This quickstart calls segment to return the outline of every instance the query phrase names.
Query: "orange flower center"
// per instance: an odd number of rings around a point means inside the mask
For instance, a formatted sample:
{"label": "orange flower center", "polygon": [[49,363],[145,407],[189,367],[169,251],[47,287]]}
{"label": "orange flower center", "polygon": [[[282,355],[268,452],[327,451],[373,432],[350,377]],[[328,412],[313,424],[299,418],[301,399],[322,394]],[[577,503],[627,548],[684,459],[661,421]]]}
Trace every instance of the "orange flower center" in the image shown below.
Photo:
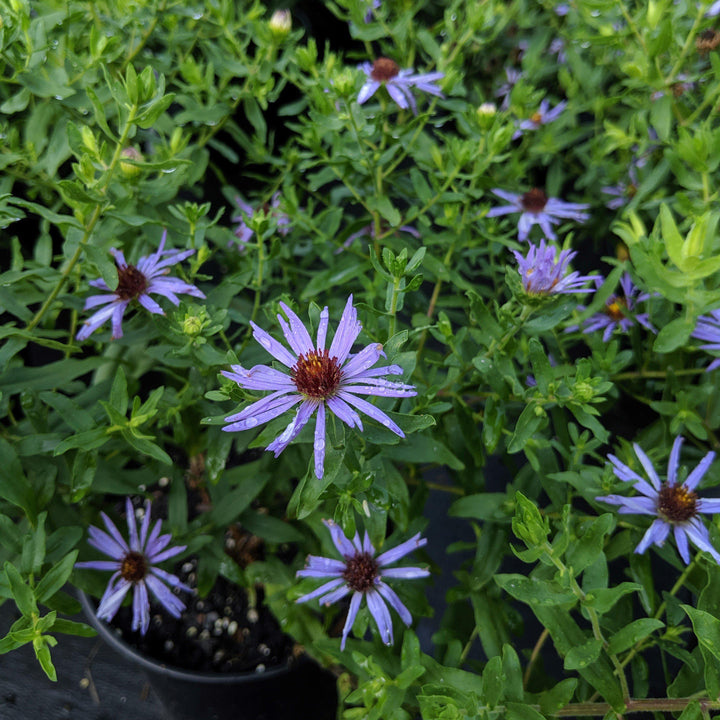
{"label": "orange flower center", "polygon": [[609,301],[605,308],[605,312],[612,320],[619,321],[625,317],[625,311],[627,308],[627,302],[625,298],[615,296]]}
{"label": "orange flower center", "polygon": [[681,485],[672,485],[664,484],[659,492],[658,501],[658,512],[670,521],[679,523],[687,521],[694,517],[697,513],[697,505],[698,497],[694,492]]}
{"label": "orange flower center", "polygon": [[339,387],[342,374],[336,357],[329,357],[327,349],[321,351],[313,350],[306,355],[302,354],[298,357],[297,363],[291,370],[291,376],[299,392],[305,396],[314,399],[325,400],[335,395]]}

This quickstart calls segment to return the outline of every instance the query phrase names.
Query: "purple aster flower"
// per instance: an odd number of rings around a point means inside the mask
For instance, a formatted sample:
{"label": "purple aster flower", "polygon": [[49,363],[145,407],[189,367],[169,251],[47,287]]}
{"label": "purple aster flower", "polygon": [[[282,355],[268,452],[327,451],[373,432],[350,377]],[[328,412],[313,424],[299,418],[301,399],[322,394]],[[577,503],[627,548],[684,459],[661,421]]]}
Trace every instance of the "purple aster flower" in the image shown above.
{"label": "purple aster flower", "polygon": [[132,300],[136,300],[147,310],[154,314],[165,314],[159,304],[150,297],[150,293],[164,296],[175,305],[179,305],[178,294],[187,294],[200,298],[205,298],[204,294],[196,287],[178,278],[167,277],[170,265],[174,265],[193,254],[194,250],[164,250],[167,233],[164,230],[159,248],[155,253],[141,258],[136,266],[128,265],[122,251],[111,248],[110,251],[116,261],[118,276],[118,284],[116,290],[111,290],[103,279],[89,281],[90,285],[104,290],[107,294],[94,295],[86,298],[84,310],[104,305],[87,319],[77,334],[76,339],[81,341],[86,339],[110,318],[112,319],[112,340],[122,337],[122,321],[125,310]]}
{"label": "purple aster flower", "polygon": [[346,640],[357,616],[363,596],[367,598],[367,605],[376,623],[383,641],[387,645],[393,644],[393,633],[392,622],[386,601],[394,608],[408,627],[412,621],[411,614],[393,590],[383,580],[388,578],[411,579],[426,577],[430,574],[427,569],[415,567],[387,568],[416,548],[426,545],[427,541],[418,534],[397,546],[375,557],[376,552],[366,532],[362,543],[358,532],[351,542],[336,523],[331,520],[324,520],[334,543],[343,560],[309,555],[305,569],[296,572],[299,577],[328,578],[331,579],[312,592],[299,598],[296,602],[301,603],[316,598],[324,605],[330,605],[352,592],[348,614],[342,633],[341,650],[345,647]]}
{"label": "purple aster flower", "polygon": [[525,241],[533,224],[539,224],[548,239],[553,240],[557,238],[552,228],[552,224],[558,224],[561,218],[573,219],[580,222],[586,221],[590,216],[583,211],[589,208],[589,204],[570,203],[554,198],[548,198],[544,191],[535,188],[530,191],[521,195],[498,189],[492,189],[492,193],[512,204],[492,208],[487,214],[488,218],[518,212],[522,213],[518,221],[519,241]]}
{"label": "purple aster flower", "polygon": [[[244,247],[252,238],[255,232],[248,226],[247,222],[255,213],[257,210],[237,196],[235,200],[242,213],[231,218],[231,221],[240,223],[235,231],[240,250],[245,248]],[[275,219],[277,225],[278,231],[281,235],[286,236],[290,230],[290,218],[288,214],[279,210],[281,198],[280,193],[276,191],[273,195],[270,202],[262,204],[258,209],[261,209],[264,213],[269,214]]]}
{"label": "purple aster flower", "polygon": [[707,528],[698,517],[698,513],[713,514],[720,512],[720,499],[700,499],[695,490],[716,456],[714,452],[709,451],[681,485],[677,483],[680,448],[684,439],[679,436],[675,439],[670,455],[666,481],[662,483],[649,458],[637,444],[633,444],[634,450],[644,469],[648,479],[643,478],[613,455],[608,456],[616,476],[624,482],[630,482],[641,495],[629,497],[619,495],[599,496],[596,500],[619,506],[618,512],[622,514],[642,514],[656,517],[636,548],[635,553],[643,553],[652,543],[662,547],[672,528],[680,556],[687,565],[690,561],[688,539],[701,550],[709,553],[720,564],[720,555],[711,544]]}
{"label": "purple aster flower", "polygon": [[[374,223],[370,223],[354,233],[353,233],[343,242],[342,246],[336,249],[335,254],[339,253],[350,246],[357,239],[366,235],[374,240],[376,235]],[[421,237],[420,233],[413,227],[409,225],[404,225],[397,228],[397,231],[405,232],[418,239]]]}
{"label": "purple aster flower", "polygon": [[545,99],[541,101],[539,109],[527,119],[519,122],[518,128],[513,134],[512,139],[516,139],[522,136],[524,130],[535,130],[557,118],[563,111],[567,105],[567,101],[561,101],[551,110],[548,101]]}
{"label": "purple aster flower", "polygon": [[388,93],[401,109],[411,108],[414,114],[417,114],[417,105],[411,90],[414,87],[424,92],[440,97],[444,97],[441,90],[434,84],[444,77],[444,73],[440,72],[421,74],[414,74],[412,69],[402,69],[392,60],[381,56],[373,64],[366,62],[358,66],[368,77],[358,96],[358,103],[363,104],[376,92],[381,85],[385,85]]}
{"label": "purple aster flower", "polygon": [[284,303],[279,304],[289,321],[278,314],[278,320],[292,352],[252,322],[254,338],[290,371],[284,372],[261,364],[247,370],[240,365],[232,365],[232,372],[221,373],[245,389],[272,391],[269,395],[253,403],[240,412],[225,419],[230,423],[222,430],[237,431],[249,429],[271,420],[299,403],[299,407],[293,419],[286,428],[266,449],[278,456],[299,433],[313,414],[317,412],[314,439],[315,473],[319,479],[324,474],[326,408],[349,426],[364,429],[357,409],[403,438],[403,430],[386,414],[357,394],[389,397],[409,397],[417,394],[414,386],[387,380],[379,376],[390,374],[401,375],[404,371],[397,365],[371,368],[380,356],[385,357],[381,344],[373,343],[352,356],[350,351],[362,328],[350,295],[329,349],[326,342],[329,320],[328,307],[322,310],[315,344],[298,316]]}
{"label": "purple aster flower", "polygon": [[381,7],[381,0],[367,0],[368,8],[364,17],[364,21],[366,24],[372,22],[375,12],[373,12]]}
{"label": "purple aster flower", "polygon": [[716,0],[707,10],[704,17],[714,17],[720,14],[720,0]]}
{"label": "purple aster flower", "polygon": [[133,610],[132,631],[139,630],[144,635],[148,628],[150,619],[149,590],[160,604],[174,617],[179,617],[186,605],[166,586],[192,592],[192,590],[175,576],[154,565],[175,556],[185,550],[186,546],[167,547],[172,538],[170,534],[161,535],[162,521],[158,520],[150,532],[150,501],[145,502],[144,515],[139,533],[131,501],[126,497],[126,515],[130,542],[126,541],[115,525],[105,513],[100,514],[108,533],[94,526],[89,527],[89,544],[114,560],[108,561],[77,562],[74,567],[109,571],[113,571],[97,611],[98,617],[108,622],[112,620],[129,590],[133,589]]}
{"label": "purple aster flower", "polygon": [[555,38],[551,43],[549,47],[549,53],[557,56],[557,60],[559,64],[566,64],[567,58],[565,51],[565,41],[561,38]]}
{"label": "purple aster flower", "polygon": [[628,182],[622,181],[613,186],[607,186],[601,187],[601,192],[614,197],[610,200],[605,203],[609,209],[619,209],[635,196],[639,183],[637,175],[637,163],[631,161],[628,171]]}
{"label": "purple aster flower", "polygon": [[507,67],[505,69],[506,80],[495,93],[495,97],[503,98],[501,108],[506,110],[509,106],[510,96],[513,88],[523,75],[519,70]]}
{"label": "purple aster flower", "polygon": [[[620,282],[622,293],[611,295],[606,302],[606,306],[602,311],[591,316],[583,322],[583,333],[588,334],[603,329],[603,342],[607,342],[616,328],[626,333],[637,322],[653,332],[657,332],[650,322],[648,313],[636,313],[635,310],[638,302],[643,302],[651,296],[647,293],[640,293],[639,289],[633,283],[628,273],[624,273]],[[602,277],[594,276],[596,287],[600,287],[603,281]],[[578,325],[566,327],[565,332],[569,332],[579,329]],[[586,308],[580,304],[577,309],[581,311]]]}
{"label": "purple aster flower", "polygon": [[551,295],[561,293],[595,292],[595,288],[582,287],[586,283],[595,279],[591,276],[580,276],[577,271],[567,274],[567,266],[577,253],[570,250],[562,250],[556,261],[556,248],[545,244],[544,238],[538,247],[530,242],[528,254],[525,258],[518,251],[512,251],[518,263],[518,270],[522,278],[525,292],[530,295]]}
{"label": "purple aster flower", "polygon": [[[705,344],[700,346],[700,349],[720,351],[720,308],[710,312],[710,316],[702,316],[698,319],[696,327],[691,334],[691,336],[701,340],[709,341]],[[720,367],[720,358],[716,358],[706,369],[710,371]]]}

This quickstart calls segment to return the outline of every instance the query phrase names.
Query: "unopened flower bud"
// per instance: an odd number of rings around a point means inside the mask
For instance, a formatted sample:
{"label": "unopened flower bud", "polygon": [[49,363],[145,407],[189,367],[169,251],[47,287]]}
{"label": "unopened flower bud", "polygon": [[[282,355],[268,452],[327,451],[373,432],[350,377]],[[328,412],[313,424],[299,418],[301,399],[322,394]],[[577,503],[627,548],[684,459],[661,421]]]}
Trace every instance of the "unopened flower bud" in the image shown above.
{"label": "unopened flower bud", "polygon": [[476,110],[478,121],[483,130],[487,130],[492,124],[496,114],[497,114],[497,108],[495,104],[491,102],[487,102],[481,104]]}
{"label": "unopened flower bud", "polygon": [[285,9],[283,10],[276,10],[273,14],[269,22],[269,27],[272,34],[276,39],[281,40],[287,37],[292,27],[292,19],[290,10]]}
{"label": "unopened flower bud", "polygon": [[[133,178],[140,174],[141,168],[131,163],[120,159],[120,169],[124,176],[128,178]],[[142,162],[144,159],[143,155],[134,147],[130,146],[123,149],[121,153],[121,157],[135,162]]]}
{"label": "unopened flower bud", "polygon": [[193,316],[188,316],[183,320],[182,329],[184,334],[190,337],[196,337],[202,332],[203,322],[199,317]]}

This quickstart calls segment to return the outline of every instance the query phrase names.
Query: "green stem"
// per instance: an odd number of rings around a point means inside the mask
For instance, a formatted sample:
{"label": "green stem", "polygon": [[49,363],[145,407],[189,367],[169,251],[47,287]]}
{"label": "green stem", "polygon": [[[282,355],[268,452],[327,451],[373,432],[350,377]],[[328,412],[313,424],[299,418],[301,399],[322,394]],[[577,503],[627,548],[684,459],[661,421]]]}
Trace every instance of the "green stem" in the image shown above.
{"label": "green stem", "polygon": [[396,317],[398,300],[400,289],[400,284],[401,278],[394,276],[393,281],[392,297],[391,301],[389,327],[388,334],[388,340],[394,336],[396,328]]}
{"label": "green stem", "polygon": [[700,4],[699,4],[696,16],[693,24],[682,48],[679,56],[669,74],[665,79],[665,83],[668,87],[672,83],[680,69],[693,42],[699,26],[704,16],[705,8]]}
{"label": "green stem", "polygon": [[[78,246],[54,288],[39,310],[26,326],[26,330],[32,330],[37,326],[49,308],[54,302],[78,261],[103,211],[104,203],[98,203],[95,207]],[[137,110],[137,106],[133,105],[126,120],[121,136],[118,142],[112,159],[106,171],[106,175],[100,191],[105,194],[112,178],[116,166],[127,141]]]}

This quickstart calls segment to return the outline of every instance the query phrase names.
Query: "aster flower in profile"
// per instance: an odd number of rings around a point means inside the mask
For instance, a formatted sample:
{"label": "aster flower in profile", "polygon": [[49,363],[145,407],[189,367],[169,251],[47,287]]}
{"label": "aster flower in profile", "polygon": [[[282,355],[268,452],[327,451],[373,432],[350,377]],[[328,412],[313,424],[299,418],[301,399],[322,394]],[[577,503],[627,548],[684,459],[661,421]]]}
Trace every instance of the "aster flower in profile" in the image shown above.
{"label": "aster flower in profile", "polygon": [[593,276],[581,276],[576,270],[568,274],[568,264],[578,254],[570,250],[562,250],[556,260],[556,250],[555,246],[546,245],[543,238],[539,246],[530,243],[527,256],[523,257],[518,251],[512,251],[518,263],[518,270],[521,275],[525,292],[529,295],[546,295],[586,292],[594,292],[595,288],[582,287],[588,282],[594,280]]}
{"label": "aster flower in profile", "polygon": [[559,102],[555,107],[551,109],[548,100],[542,99],[539,109],[527,119],[519,122],[518,127],[511,138],[516,139],[522,136],[524,131],[537,129],[544,125],[549,123],[556,119],[564,110],[567,105],[566,101]]}
{"label": "aster flower in profile", "polygon": [[358,96],[358,104],[364,104],[383,84],[390,96],[401,109],[411,108],[413,113],[417,115],[417,105],[411,89],[416,88],[421,91],[440,97],[444,97],[440,89],[435,83],[444,77],[444,72],[435,72],[423,74],[415,74],[412,69],[401,69],[395,61],[385,57],[380,57],[373,63],[365,62],[358,67],[366,74],[367,79]]}
{"label": "aster flower in profile", "polygon": [[621,181],[612,186],[605,186],[601,187],[601,192],[612,197],[612,199],[606,201],[605,205],[610,209],[616,210],[622,207],[634,197],[637,192],[639,182],[637,174],[637,169],[638,165],[634,162],[629,165],[627,181]]}
{"label": "aster flower in profile", "polygon": [[187,546],[167,547],[173,537],[169,534],[160,535],[163,520],[158,520],[150,532],[151,505],[149,501],[145,501],[144,514],[139,534],[131,501],[126,497],[126,514],[129,537],[128,543],[105,512],[100,514],[108,533],[94,526],[89,527],[89,544],[113,560],[106,561],[77,562],[74,567],[113,572],[97,610],[98,617],[109,622],[114,617],[128,592],[133,589],[132,607],[133,611],[132,630],[139,630],[143,636],[147,631],[151,616],[148,589],[171,616],[178,617],[185,608],[184,604],[167,586],[189,592],[193,591],[175,576],[159,568],[156,564],[180,554]]}
{"label": "aster flower in profile", "polygon": [[340,526],[331,520],[324,520],[342,560],[331,558],[309,555],[304,569],[297,572],[298,577],[326,578],[330,579],[315,590],[299,598],[295,602],[302,603],[317,598],[321,604],[329,605],[352,593],[347,618],[342,632],[341,651],[345,646],[346,640],[357,616],[363,596],[376,623],[383,642],[387,645],[393,644],[392,621],[386,602],[394,608],[408,627],[412,621],[411,614],[391,587],[385,583],[384,579],[414,579],[429,576],[428,569],[416,567],[387,567],[417,548],[423,546],[428,542],[418,534],[401,544],[378,555],[366,532],[362,541],[357,532],[351,542],[345,535]]}
{"label": "aster flower in profile", "polygon": [[[623,332],[628,332],[631,327],[637,323],[653,332],[657,332],[650,322],[648,313],[636,313],[637,303],[649,299],[650,295],[646,293],[642,293],[634,284],[628,273],[624,273],[620,281],[621,293],[610,295],[602,311],[591,316],[584,321],[582,332],[586,334],[603,329],[603,342],[607,342],[615,330],[619,329]],[[565,332],[569,332],[579,329],[578,324],[566,327]],[[603,278],[596,276],[594,278],[597,288],[602,284]],[[577,309],[581,311],[586,308],[581,305]]]}
{"label": "aster flower in profile", "polygon": [[495,96],[504,99],[500,108],[505,109],[509,108],[510,96],[512,91],[516,83],[521,79],[522,75],[520,71],[510,67],[506,67],[505,70],[506,82],[501,85],[495,92]]}
{"label": "aster flower in profile", "polygon": [[[709,315],[701,316],[698,320],[695,328],[691,334],[691,336],[701,340],[707,341],[706,344],[700,346],[701,349],[716,351],[720,351],[720,309],[712,310]],[[720,367],[720,358],[716,358],[706,369],[710,371]]]}
{"label": "aster flower in profile", "polygon": [[511,204],[494,207],[487,213],[487,217],[494,217],[517,212],[521,213],[518,223],[518,240],[522,242],[527,239],[530,229],[535,224],[539,224],[545,235],[550,240],[558,239],[551,226],[559,223],[561,218],[573,219],[579,222],[585,222],[589,217],[585,210],[589,208],[589,204],[573,203],[566,202],[555,198],[548,198],[543,190],[535,188],[521,195],[498,189],[492,189],[492,193]]}
{"label": "aster flower in profile", "polygon": [[118,276],[118,284],[115,290],[111,290],[102,278],[88,282],[91,286],[102,289],[105,294],[94,295],[86,298],[84,310],[103,306],[87,319],[76,335],[76,339],[81,341],[86,339],[110,318],[112,323],[112,340],[122,337],[122,321],[125,310],[134,299],[150,313],[164,315],[163,309],[149,294],[162,295],[175,305],[179,306],[178,294],[186,294],[202,299],[206,296],[196,287],[178,278],[168,277],[169,267],[182,261],[194,253],[193,249],[181,251],[176,249],[164,250],[167,234],[164,230],[159,248],[156,252],[148,256],[141,257],[136,266],[128,264],[122,251],[111,248],[110,252],[116,261]]}
{"label": "aster flower in profile", "polygon": [[225,431],[239,431],[253,428],[272,419],[299,404],[296,414],[287,427],[266,449],[278,456],[296,437],[312,416],[316,415],[314,441],[315,475],[321,479],[324,471],[326,409],[349,426],[364,430],[358,409],[402,438],[405,434],[388,415],[358,395],[371,395],[387,397],[408,397],[416,395],[415,386],[383,379],[383,375],[401,375],[404,371],[397,365],[372,367],[384,353],[381,344],[373,343],[354,355],[349,352],[362,329],[350,295],[331,344],[326,343],[329,321],[328,307],[322,309],[315,344],[300,319],[285,303],[279,303],[288,320],[278,314],[278,320],[291,351],[255,324],[251,323],[254,338],[289,371],[281,371],[265,365],[258,365],[248,369],[236,364],[222,374],[245,389],[267,391],[271,394],[253,403],[240,412],[226,418]]}
{"label": "aster flower in profile", "polygon": [[269,214],[275,219],[279,233],[284,236],[290,231],[290,218],[288,214],[279,210],[281,201],[281,196],[279,192],[273,194],[269,203],[265,203],[256,208],[246,202],[239,197],[235,197],[235,201],[240,209],[241,213],[232,217],[231,221],[239,223],[235,231],[235,235],[240,249],[242,250],[253,237],[254,231],[248,226],[248,222],[258,210],[262,210],[266,215]]}
{"label": "aster flower in profile", "polygon": [[628,497],[620,495],[598,496],[596,500],[619,506],[618,512],[622,514],[640,514],[654,516],[654,520],[635,549],[636,554],[645,552],[651,544],[662,546],[672,530],[679,553],[686,565],[690,563],[689,540],[701,550],[709,553],[716,562],[720,563],[720,555],[711,544],[708,530],[697,514],[715,514],[720,512],[720,499],[700,499],[695,490],[715,458],[715,452],[708,452],[682,483],[678,482],[679,456],[683,438],[679,436],[674,441],[670,455],[666,480],[662,483],[649,458],[637,444],[632,445],[647,477],[641,476],[613,455],[608,456],[616,476],[622,481],[631,483],[640,495]]}

